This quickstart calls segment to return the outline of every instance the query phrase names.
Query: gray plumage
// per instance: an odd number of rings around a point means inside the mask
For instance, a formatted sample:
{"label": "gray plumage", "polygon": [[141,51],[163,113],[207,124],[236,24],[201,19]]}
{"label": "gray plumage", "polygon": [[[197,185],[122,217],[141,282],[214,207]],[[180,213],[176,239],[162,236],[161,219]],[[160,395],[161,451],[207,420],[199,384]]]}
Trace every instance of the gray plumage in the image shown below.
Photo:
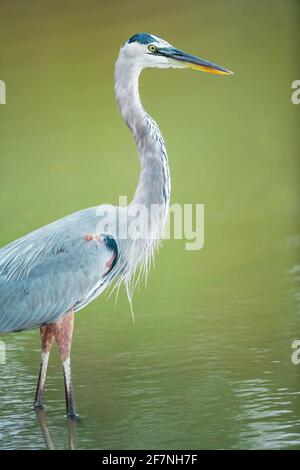
{"label": "gray plumage", "polygon": [[87,301],[96,287],[98,295],[105,288],[109,273],[105,275],[106,265],[113,255],[113,251],[106,244],[105,239],[86,241],[85,235],[95,233],[97,217],[95,207],[71,215],[49,225],[41,228],[14,242],[0,250],[0,297],[1,301],[0,320],[0,332],[6,332],[34,328],[47,323],[51,323],[75,306],[76,311]]}
{"label": "gray plumage", "polygon": [[[121,50],[116,66],[115,83],[116,97],[122,116],[134,135],[141,160],[141,175],[134,199],[128,209],[132,208],[134,204],[143,204],[148,208],[153,204],[163,204],[164,210],[153,222],[156,235],[151,238],[146,237],[139,239],[119,239],[113,224],[109,234],[115,242],[115,252],[103,241],[87,241],[84,237],[89,234],[100,233],[98,212],[101,206],[80,211],[39,229],[17,240],[0,250],[0,332],[16,331],[33,328],[56,321],[72,308],[76,311],[88,304],[115,280],[119,284],[125,282],[130,299],[130,285],[137,283],[137,279],[133,280],[136,269],[140,266],[142,275],[148,271],[152,256],[160,238],[163,224],[168,209],[170,188],[168,164],[164,141],[157,125],[142,107],[138,93],[138,78],[143,67],[138,60],[128,60],[125,45]],[[109,273],[104,274],[106,265],[115,254],[117,263]],[[134,216],[128,216],[127,223],[134,222]],[[111,218],[117,214],[111,209]],[[116,208],[117,213],[125,209]]]}
{"label": "gray plumage", "polygon": [[[146,67],[163,68],[194,68],[221,74],[229,74],[228,70],[209,62],[178,50],[162,39],[146,33],[141,33],[131,37],[122,47],[115,68],[115,95],[122,117],[132,132],[135,139],[140,158],[141,168],[139,181],[133,200],[127,208],[96,207],[80,211],[39,229],[17,240],[0,250],[0,332],[6,332],[33,328],[54,322],[71,310],[76,311],[89,303],[114,281],[117,287],[124,282],[130,300],[133,289],[142,274],[147,274],[154,252],[159,243],[168,212],[170,196],[170,175],[165,143],[157,124],[145,111],[139,98],[138,83],[140,72]],[[136,225],[146,229],[144,235],[138,238],[129,236],[124,238],[119,235],[119,228],[132,228]],[[107,210],[108,216],[104,234],[104,225],[99,224],[99,211]],[[147,209],[143,216],[137,218],[135,211],[136,205]],[[116,225],[113,219],[120,214],[125,216],[124,221]],[[159,206],[160,210],[148,218],[153,205]],[[85,238],[97,234],[102,240]]]}

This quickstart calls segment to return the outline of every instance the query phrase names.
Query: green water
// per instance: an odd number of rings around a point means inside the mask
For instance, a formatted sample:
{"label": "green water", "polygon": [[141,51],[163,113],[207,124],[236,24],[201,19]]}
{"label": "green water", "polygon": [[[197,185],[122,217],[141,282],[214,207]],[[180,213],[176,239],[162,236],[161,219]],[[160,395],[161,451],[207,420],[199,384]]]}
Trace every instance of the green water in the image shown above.
{"label": "green water", "polygon": [[[136,322],[133,326],[126,296],[122,292],[115,307],[115,298],[101,297],[77,315],[72,356],[75,394],[80,417],[76,431],[77,448],[234,448],[300,449],[300,367],[291,363],[292,342],[300,337],[299,294],[299,140],[300,106],[291,105],[291,83],[300,77],[298,45],[299,39],[300,4],[294,0],[254,1],[117,1],[0,1],[0,78],[7,84],[7,104],[0,107],[0,246],[33,229],[79,209],[102,203],[117,203],[119,195],[133,196],[139,169],[133,140],[118,113],[113,96],[113,66],[120,46],[133,32],[151,31],[180,48],[205,57],[237,72],[234,77],[219,77],[194,71],[146,70],[141,79],[141,95],[147,111],[159,122],[167,143],[172,175],[172,203],[205,203],[205,245],[202,251],[185,251],[184,240],[164,241],[145,289],[143,285],[133,298]],[[0,449],[47,447],[32,406],[39,365],[39,332],[34,331],[2,336],[7,345],[7,365],[0,365]],[[68,430],[65,412],[62,372],[56,350],[50,360],[46,394],[46,419],[55,448],[68,448]]]}

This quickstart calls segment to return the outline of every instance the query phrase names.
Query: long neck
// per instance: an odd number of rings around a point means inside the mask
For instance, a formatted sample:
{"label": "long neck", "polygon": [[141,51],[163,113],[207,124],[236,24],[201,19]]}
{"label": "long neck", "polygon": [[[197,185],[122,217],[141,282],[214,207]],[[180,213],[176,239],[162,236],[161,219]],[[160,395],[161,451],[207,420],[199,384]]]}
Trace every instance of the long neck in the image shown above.
{"label": "long neck", "polygon": [[158,126],[155,122],[145,111],[141,103],[138,87],[139,74],[141,70],[133,64],[129,64],[119,55],[115,69],[115,92],[116,98],[122,117],[134,135],[141,164],[141,170],[138,185],[132,203],[137,203],[145,205],[148,209],[153,204],[157,204],[161,206],[162,210],[162,217],[164,220],[168,212],[170,193],[170,178],[167,154],[164,140]]}

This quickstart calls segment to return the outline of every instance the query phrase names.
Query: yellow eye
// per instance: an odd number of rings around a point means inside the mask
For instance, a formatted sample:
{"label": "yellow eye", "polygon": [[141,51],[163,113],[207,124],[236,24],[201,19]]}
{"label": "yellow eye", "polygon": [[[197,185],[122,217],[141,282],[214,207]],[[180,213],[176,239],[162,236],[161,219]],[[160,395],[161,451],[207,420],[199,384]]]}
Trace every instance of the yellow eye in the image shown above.
{"label": "yellow eye", "polygon": [[156,52],[157,49],[155,45],[152,44],[148,46],[149,51],[154,52]]}

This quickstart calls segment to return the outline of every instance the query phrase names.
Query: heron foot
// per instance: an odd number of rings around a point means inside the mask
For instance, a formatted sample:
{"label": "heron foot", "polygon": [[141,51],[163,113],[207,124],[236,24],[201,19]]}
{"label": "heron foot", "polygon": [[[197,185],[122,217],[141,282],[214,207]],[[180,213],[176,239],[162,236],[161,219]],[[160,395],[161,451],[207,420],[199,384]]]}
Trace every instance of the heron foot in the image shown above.
{"label": "heron foot", "polygon": [[42,410],[46,408],[45,407],[43,403],[39,401],[35,401],[34,404],[34,409],[38,409]]}
{"label": "heron foot", "polygon": [[70,411],[72,412],[68,412],[67,415],[64,416],[71,420],[75,420],[79,418],[81,416],[75,411]]}

